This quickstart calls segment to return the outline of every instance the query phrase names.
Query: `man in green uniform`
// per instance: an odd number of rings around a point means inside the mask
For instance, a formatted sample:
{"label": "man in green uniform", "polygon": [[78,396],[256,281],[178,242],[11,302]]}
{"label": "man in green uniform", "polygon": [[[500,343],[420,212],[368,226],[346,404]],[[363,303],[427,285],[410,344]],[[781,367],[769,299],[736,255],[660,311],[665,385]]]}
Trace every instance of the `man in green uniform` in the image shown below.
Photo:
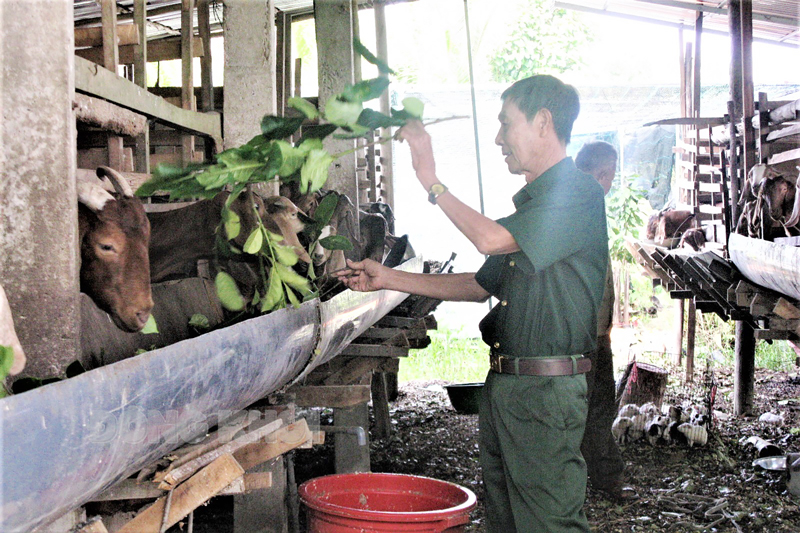
{"label": "man in green uniform", "polygon": [[581,355],[595,348],[598,309],[602,296],[608,256],[603,190],[592,177],[578,171],[565,149],[580,107],[577,91],[554,77],[539,75],[516,82],[502,94],[501,126],[496,139],[511,173],[524,175],[526,184],[513,198],[516,211],[496,222],[460,202],[437,178],[430,137],[419,122],[409,123],[398,133],[409,143],[416,175],[430,197],[481,253],[491,256],[476,274],[415,274],[390,269],[368,260],[349,264],[340,277],[353,290],[392,289],[445,300],[482,301],[493,295],[499,302],[480,323],[483,339],[490,347],[490,366],[480,410],[479,438],[486,497],[487,532],[589,532],[582,506],[585,498],[586,466],[579,450],[587,415],[585,372],[590,369],[590,361]]}

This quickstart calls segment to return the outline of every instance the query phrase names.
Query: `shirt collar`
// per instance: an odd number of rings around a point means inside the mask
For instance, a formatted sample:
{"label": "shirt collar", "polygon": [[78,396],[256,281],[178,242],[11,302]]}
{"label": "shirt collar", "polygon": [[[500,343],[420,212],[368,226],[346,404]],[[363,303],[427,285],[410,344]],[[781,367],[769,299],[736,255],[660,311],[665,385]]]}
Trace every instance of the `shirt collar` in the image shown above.
{"label": "shirt collar", "polygon": [[518,208],[534,198],[543,198],[547,196],[546,192],[558,184],[561,176],[568,175],[573,172],[575,167],[572,157],[566,157],[548,169],[531,183],[528,183],[514,195],[512,199],[515,207]]}

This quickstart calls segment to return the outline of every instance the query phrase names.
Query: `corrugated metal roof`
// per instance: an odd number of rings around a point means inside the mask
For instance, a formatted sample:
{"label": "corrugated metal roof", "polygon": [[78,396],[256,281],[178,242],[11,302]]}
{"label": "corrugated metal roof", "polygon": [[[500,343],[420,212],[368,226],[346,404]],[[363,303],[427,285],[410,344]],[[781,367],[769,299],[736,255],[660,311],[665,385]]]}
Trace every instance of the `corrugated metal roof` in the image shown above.
{"label": "corrugated metal roof", "polygon": [[[728,0],[564,0],[555,2],[558,7],[621,16],[637,20],[647,20],[668,24],[693,27],[698,13],[704,13],[703,28],[715,32],[728,33]],[[800,2],[796,0],[753,0],[753,35],[756,40],[800,45]],[[148,0],[148,39],[164,37],[175,33],[180,27],[180,10],[181,0]],[[76,25],[99,24],[100,6],[96,0],[74,0],[74,13]],[[313,0],[274,0],[275,8],[283,12],[297,14],[310,12],[313,8]],[[222,0],[211,0],[212,31],[221,31],[222,13]],[[120,19],[131,18],[133,11],[133,0],[117,0]],[[371,5],[373,0],[358,0],[363,5]],[[403,0],[388,0],[388,4]]]}
{"label": "corrugated metal roof", "polygon": [[[611,15],[663,23],[693,27],[699,11],[703,13],[703,29],[725,33],[729,33],[728,16],[729,0],[565,0],[555,2],[558,7]],[[752,0],[753,20],[753,36],[755,40],[800,45],[800,3],[796,0]]]}

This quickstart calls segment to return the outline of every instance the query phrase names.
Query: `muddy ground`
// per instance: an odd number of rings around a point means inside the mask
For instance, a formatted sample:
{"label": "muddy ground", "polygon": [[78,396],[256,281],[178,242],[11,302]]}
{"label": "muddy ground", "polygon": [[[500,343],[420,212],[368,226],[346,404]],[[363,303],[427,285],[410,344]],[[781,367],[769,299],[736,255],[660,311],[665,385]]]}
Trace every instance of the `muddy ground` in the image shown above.
{"label": "muddy ground", "polygon": [[[800,511],[797,498],[787,492],[785,475],[754,467],[755,450],[741,441],[747,437],[757,435],[771,440],[785,452],[800,452],[798,435],[800,424],[800,379],[799,375],[756,370],[755,415],[770,411],[784,414],[784,425],[774,426],[757,421],[757,417],[731,418],[732,377],[729,370],[715,372],[717,391],[714,409],[719,411],[707,446],[691,448],[679,445],[651,445],[643,440],[622,448],[629,481],[641,498],[633,503],[610,502],[590,487],[587,492],[586,512],[594,531],[611,533],[653,531],[800,532]],[[477,439],[477,415],[459,415],[453,409],[442,386],[445,382],[414,382],[401,385],[398,400],[390,405],[394,431],[391,437],[371,442],[372,471],[423,475],[457,483],[474,491],[479,498],[468,531],[484,531],[484,512]],[[310,477],[332,473],[333,447],[327,444],[311,450],[298,450],[296,458],[298,483]],[[704,393],[704,386],[667,389],[667,401],[675,402]]]}

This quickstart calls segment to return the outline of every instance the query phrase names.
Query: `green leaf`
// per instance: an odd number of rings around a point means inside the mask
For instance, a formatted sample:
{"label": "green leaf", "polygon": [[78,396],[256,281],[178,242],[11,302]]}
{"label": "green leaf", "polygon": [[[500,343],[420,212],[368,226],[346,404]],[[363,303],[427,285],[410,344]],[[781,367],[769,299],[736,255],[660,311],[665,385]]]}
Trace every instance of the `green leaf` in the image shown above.
{"label": "green leaf", "polygon": [[239,236],[241,229],[241,224],[240,217],[233,211],[227,208],[223,208],[221,213],[226,235],[228,240],[232,240]]}
{"label": "green leaf", "polygon": [[311,292],[310,283],[308,279],[300,275],[291,268],[279,263],[275,263],[273,266],[273,270],[277,271],[282,281],[303,294]]}
{"label": "green leaf", "polygon": [[379,128],[387,128],[393,126],[404,126],[407,120],[388,116],[372,109],[366,108],[360,113],[357,124],[372,130]]}
{"label": "green leaf", "polygon": [[297,253],[293,247],[277,244],[273,245],[273,250],[276,258],[279,263],[286,266],[294,266],[298,261],[298,257]]}
{"label": "green leaf", "polygon": [[14,360],[14,354],[13,347],[10,346],[0,345],[0,380],[5,379],[9,372],[13,364]]}
{"label": "green leaf", "polygon": [[376,66],[381,73],[386,74],[395,74],[395,72],[383,61],[375,56],[355,37],[353,40],[354,51],[363,57],[368,62]]}
{"label": "green leaf", "polygon": [[210,323],[208,319],[205,315],[197,313],[191,316],[188,325],[200,329],[210,329]]}
{"label": "green leaf", "polygon": [[413,97],[408,97],[404,99],[403,98],[402,102],[405,111],[416,118],[422,119],[424,108],[424,103],[417,98]]}
{"label": "green leaf", "polygon": [[341,99],[337,95],[329,99],[325,106],[325,119],[338,126],[346,126],[356,123],[363,108],[361,102],[351,102]]}
{"label": "green leaf", "polygon": [[312,149],[323,149],[323,144],[322,139],[316,138],[305,138],[298,144],[297,149],[300,151],[306,156]]}
{"label": "green leaf", "polygon": [[290,302],[294,308],[298,308],[300,307],[300,303],[297,297],[291,289],[287,289],[286,294]]}
{"label": "green leaf", "polygon": [[284,237],[280,234],[275,233],[268,231],[270,230],[265,230],[266,232],[267,238],[273,243],[278,243],[283,241]]}
{"label": "green leaf", "polygon": [[151,313],[146,323],[141,331],[142,334],[155,334],[159,333],[154,315]]}
{"label": "green leaf", "polygon": [[262,248],[263,244],[263,234],[261,228],[255,228],[248,237],[243,247],[243,251],[249,254],[255,255],[259,253]]}
{"label": "green leaf", "polygon": [[217,293],[223,307],[231,311],[241,311],[245,307],[245,302],[232,276],[224,272],[219,272],[216,276],[215,281],[215,285]]}
{"label": "green leaf", "polygon": [[360,104],[366,101],[379,97],[386,89],[390,83],[389,78],[380,77],[362,81],[348,87],[338,96],[346,101]]}
{"label": "green leaf", "polygon": [[307,100],[303,98],[297,97],[292,97],[287,100],[287,105],[299,111],[304,114],[307,118],[312,120],[317,118],[319,116],[319,112],[314,104]]}
{"label": "green leaf", "polygon": [[283,139],[292,135],[300,128],[304,119],[299,117],[291,118],[266,115],[262,118],[261,125],[261,130],[263,135],[269,140]]}
{"label": "green leaf", "polygon": [[324,248],[330,250],[341,250],[348,251],[353,249],[353,245],[347,237],[339,235],[331,235],[320,240],[320,245]]}
{"label": "green leaf", "polygon": [[283,292],[281,280],[279,275],[274,269],[270,272],[268,289],[266,294],[261,302],[261,311],[266,312],[275,308],[283,299]]}
{"label": "green leaf", "polygon": [[298,148],[293,147],[290,143],[282,140],[274,141],[279,150],[282,163],[277,172],[279,176],[288,176],[296,172],[302,165],[304,161],[306,153]]}
{"label": "green leaf", "polygon": [[406,109],[399,109],[391,108],[391,114],[394,119],[403,120],[404,122],[408,120],[417,119],[417,117],[408,112]]}
{"label": "green leaf", "polygon": [[325,150],[317,149],[312,149],[309,153],[301,169],[301,183],[300,192],[303,194],[316,192],[324,185],[328,177],[329,166],[334,160],[333,156]]}
{"label": "green leaf", "polygon": [[332,192],[323,197],[314,212],[314,219],[317,225],[321,228],[329,224],[333,214],[339,202],[339,197],[338,193]]}
{"label": "green leaf", "polygon": [[318,125],[314,125],[303,127],[303,135],[301,140],[301,144],[307,140],[312,139],[323,139],[335,131],[338,126],[334,124],[322,124]]}

